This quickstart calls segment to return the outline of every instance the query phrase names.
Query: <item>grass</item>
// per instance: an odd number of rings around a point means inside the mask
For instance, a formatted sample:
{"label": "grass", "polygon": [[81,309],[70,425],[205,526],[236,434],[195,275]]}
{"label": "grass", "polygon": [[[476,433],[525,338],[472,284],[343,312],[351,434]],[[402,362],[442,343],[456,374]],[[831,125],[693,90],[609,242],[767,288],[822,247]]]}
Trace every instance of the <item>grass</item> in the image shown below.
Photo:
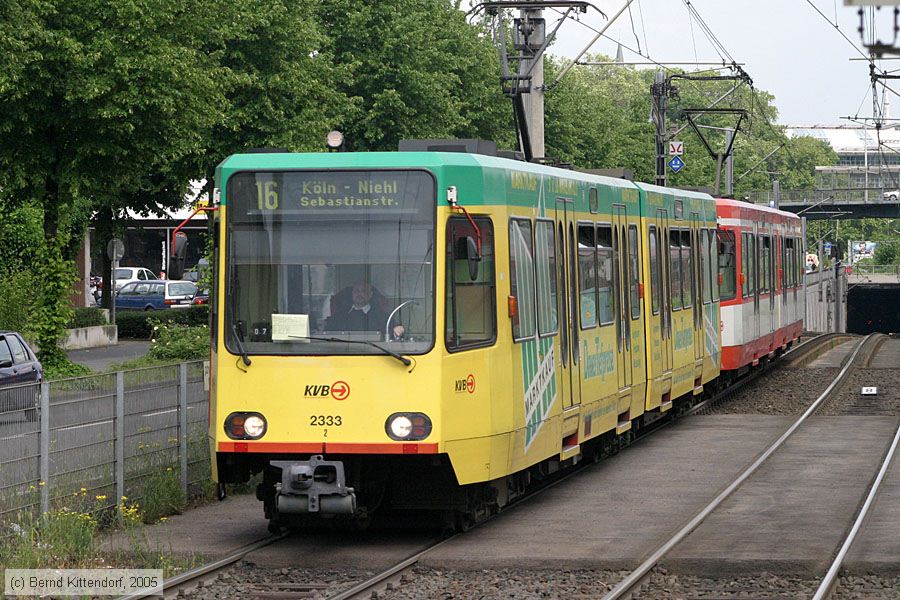
{"label": "grass", "polygon": [[144,480],[143,484],[142,505],[144,513],[143,518],[145,523],[153,523],[164,517],[174,514],[180,514],[187,505],[187,497],[181,486],[180,472],[170,466],[162,470],[157,470]]}
{"label": "grass", "polygon": [[[168,483],[153,482],[160,487],[149,493],[156,505],[149,505],[155,512],[152,519],[139,502],[130,501],[125,496],[115,508],[103,508],[105,496],[97,496],[93,499],[83,490],[72,495],[68,506],[53,510],[41,517],[30,511],[20,511],[15,522],[0,527],[0,571],[10,568],[100,568],[111,567],[134,568],[162,568],[165,578],[198,565],[201,561],[199,556],[180,556],[159,548],[151,548],[144,523],[165,521],[166,516],[157,516],[163,509],[177,504],[184,494],[174,493]],[[103,551],[100,536],[115,531],[124,531],[129,541],[126,550]]]}

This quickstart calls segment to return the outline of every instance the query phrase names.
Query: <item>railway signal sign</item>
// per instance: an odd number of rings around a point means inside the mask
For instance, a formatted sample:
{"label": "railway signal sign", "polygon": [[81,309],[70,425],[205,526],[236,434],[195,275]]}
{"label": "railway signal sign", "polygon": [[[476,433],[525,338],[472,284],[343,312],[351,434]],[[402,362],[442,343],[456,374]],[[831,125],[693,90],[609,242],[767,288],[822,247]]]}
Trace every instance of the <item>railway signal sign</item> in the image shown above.
{"label": "railway signal sign", "polygon": [[684,145],[683,141],[671,140],[673,141],[669,141],[668,146],[669,147],[668,154],[671,156],[681,156],[684,152]]}
{"label": "railway signal sign", "polygon": [[677,173],[684,168],[687,164],[677,155],[667,162],[668,166],[672,169],[673,173]]}

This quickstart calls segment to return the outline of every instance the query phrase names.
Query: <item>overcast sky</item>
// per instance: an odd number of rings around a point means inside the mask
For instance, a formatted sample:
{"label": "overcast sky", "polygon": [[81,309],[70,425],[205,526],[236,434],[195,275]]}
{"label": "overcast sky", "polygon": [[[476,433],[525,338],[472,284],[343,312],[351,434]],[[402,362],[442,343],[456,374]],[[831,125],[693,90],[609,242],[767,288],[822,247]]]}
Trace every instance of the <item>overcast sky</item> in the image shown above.
{"label": "overcast sky", "polygon": [[[692,5],[735,61],[742,63],[757,87],[774,94],[781,124],[796,125],[848,123],[840,117],[857,114],[867,116],[872,113],[868,66],[865,61],[849,61],[851,57],[861,58],[848,41],[804,0],[691,0]],[[695,20],[690,19],[684,0],[634,0],[631,12],[641,51],[656,61],[721,61],[720,56]],[[843,6],[843,0],[812,0],[832,22],[836,17],[841,30],[858,48],[862,48],[855,7]],[[594,37],[595,32],[570,20],[560,30],[560,40],[550,51],[555,54],[573,57]],[[629,13],[625,12],[607,31],[607,35],[636,50],[638,46]],[[623,5],[625,0],[596,0],[592,3],[612,17]],[[889,32],[892,25],[891,11],[888,7],[875,18],[878,32]],[[615,56],[616,43],[602,38],[590,50]],[[596,11],[590,10],[580,21],[597,29],[605,22]],[[548,9],[544,11],[550,30],[557,14]],[[893,115],[900,114],[900,99],[892,98]],[[900,61],[884,61],[886,69],[900,68]],[[626,50],[625,61],[645,60]]]}

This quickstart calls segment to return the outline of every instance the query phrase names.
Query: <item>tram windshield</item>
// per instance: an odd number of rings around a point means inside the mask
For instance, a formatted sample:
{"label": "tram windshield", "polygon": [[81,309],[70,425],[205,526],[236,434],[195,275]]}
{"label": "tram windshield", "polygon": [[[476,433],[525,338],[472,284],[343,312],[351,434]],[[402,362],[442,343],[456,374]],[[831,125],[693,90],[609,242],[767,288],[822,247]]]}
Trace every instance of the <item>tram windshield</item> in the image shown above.
{"label": "tram windshield", "polygon": [[434,264],[435,180],[425,171],[290,171],[282,172],[242,172],[230,177],[227,189],[227,236],[225,315],[225,342],[231,353],[297,355],[384,354],[382,347],[399,354],[421,354],[432,348],[434,336]]}

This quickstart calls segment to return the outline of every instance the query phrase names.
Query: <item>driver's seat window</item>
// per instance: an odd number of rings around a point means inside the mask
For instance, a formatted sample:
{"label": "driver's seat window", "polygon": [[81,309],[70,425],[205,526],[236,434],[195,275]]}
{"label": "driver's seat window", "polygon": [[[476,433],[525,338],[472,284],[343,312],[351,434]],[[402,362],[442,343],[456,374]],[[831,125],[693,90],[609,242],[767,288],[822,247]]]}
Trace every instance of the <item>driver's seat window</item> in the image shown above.
{"label": "driver's seat window", "polygon": [[[492,344],[496,338],[496,292],[494,266],[494,236],[492,223],[488,217],[474,217],[479,233],[465,217],[453,217],[448,220],[446,253],[447,257],[445,340],[448,350],[452,351]],[[481,248],[477,276],[472,280],[467,250],[469,238],[478,240],[478,232],[481,239]]]}

